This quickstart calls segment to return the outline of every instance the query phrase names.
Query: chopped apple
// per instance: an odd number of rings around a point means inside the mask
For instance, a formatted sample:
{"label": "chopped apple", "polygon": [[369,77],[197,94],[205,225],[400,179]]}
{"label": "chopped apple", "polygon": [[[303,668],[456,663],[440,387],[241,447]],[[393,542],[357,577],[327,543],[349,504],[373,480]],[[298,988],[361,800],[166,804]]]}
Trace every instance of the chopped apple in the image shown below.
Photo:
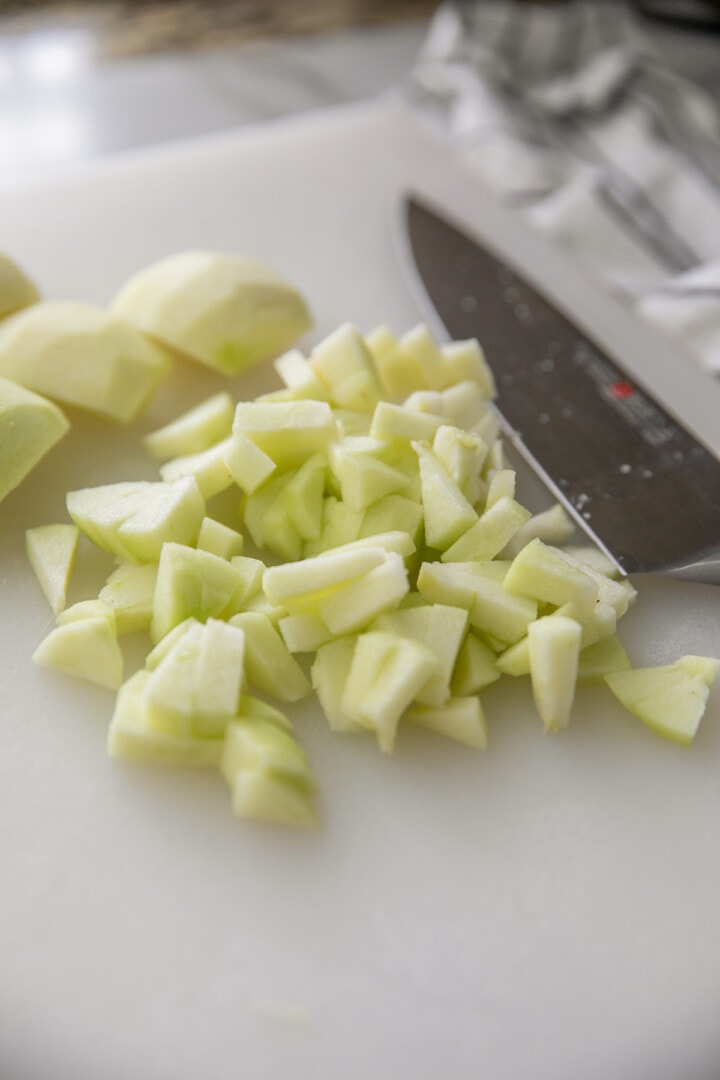
{"label": "chopped apple", "polygon": [[431,649],[420,642],[386,631],[369,631],[358,636],[340,705],[343,715],[375,731],[381,749],[387,753],[392,753],[400,717],[428,680],[438,672],[439,662]]}
{"label": "chopped apple", "polygon": [[[523,507],[510,495],[502,495],[485,510],[466,531],[461,534],[452,545],[442,552],[441,558],[443,562],[464,562],[478,560],[484,561],[492,559],[502,551],[510,540],[530,517],[530,511]],[[503,470],[498,476],[505,475]]]}
{"label": "chopped apple", "polygon": [[579,657],[577,681],[579,685],[589,685],[602,684],[606,675],[618,671],[629,670],[632,665],[624,646],[615,635],[593,643],[581,649]]}
{"label": "chopped apple", "polygon": [[209,499],[230,487],[235,479],[227,461],[227,456],[231,452],[233,444],[232,437],[228,437],[217,444],[199,452],[174,458],[164,463],[160,469],[160,474],[164,482],[170,484],[188,477],[194,477],[203,499]]}
{"label": "chopped apple", "polygon": [[556,731],[568,725],[575,692],[582,630],[578,621],[562,616],[551,616],[538,619],[528,627],[528,641],[530,674],[534,700],[545,729]]}
{"label": "chopped apple", "polygon": [[605,676],[605,682],[624,707],[657,733],[682,745],[689,746],[693,740],[705,710],[711,686],[720,668],[720,660],[705,657],[683,656],[673,664],[611,672]]}
{"label": "chopped apple", "polygon": [[158,340],[227,375],[234,375],[251,365],[281,352],[310,327],[311,319],[306,304],[298,292],[276,273],[254,260],[219,252],[185,251],[157,261],[134,275],[121,289],[112,302],[112,310]]}
{"label": "chopped apple", "polygon": [[38,394],[26,389],[7,379],[0,377],[0,501],[20,484],[38,463],[67,432],[70,426],[65,416],[58,407]]}
{"label": "chopped apple", "polygon": [[341,733],[367,732],[367,726],[346,714],[342,707],[342,700],[352,663],[357,635],[347,635],[322,644],[318,648],[311,670],[312,685],[316,692],[324,714],[332,730]]}
{"label": "chopped apple", "polygon": [[412,705],[405,713],[403,719],[423,726],[437,733],[477,749],[486,749],[488,741],[488,731],[486,719],[479,698],[476,696],[452,697],[444,704],[437,706]]}
{"label": "chopped apple", "polygon": [[270,823],[313,828],[317,823],[315,804],[316,784],[306,755],[290,733],[273,723],[259,719],[241,719],[230,724],[225,735],[219,769],[232,790],[232,802],[234,813],[241,817],[266,821]]}
{"label": "chopped apple", "polygon": [[438,671],[417,694],[417,705],[440,707],[451,697],[450,684],[457,657],[468,627],[468,613],[465,609],[441,604],[422,605],[381,615],[373,624],[373,629],[395,632],[400,635],[420,642],[432,649],[438,661]]}
{"label": "chopped apple", "polygon": [[454,697],[463,697],[477,693],[500,678],[501,672],[498,666],[496,655],[493,650],[474,633],[470,630],[466,635],[459,649],[451,680],[451,692]]}
{"label": "chopped apple", "polygon": [[116,625],[118,634],[133,633],[148,629],[151,623],[155,588],[157,577],[157,566],[152,563],[138,565],[129,563],[121,563],[110,576],[98,595],[99,599],[108,605],[115,613]]}
{"label": "chopped apple", "polygon": [[72,620],[58,626],[47,635],[35,651],[32,658],[35,663],[81,678],[101,686],[116,690],[122,684],[123,659],[113,624],[106,617],[89,617]]}
{"label": "chopped apple", "polygon": [[371,412],[380,399],[381,390],[370,351],[360,333],[353,325],[348,323],[338,328],[313,349],[309,361],[309,366],[325,387],[331,402],[339,407]]}
{"label": "chopped apple", "polygon": [[228,607],[232,607],[238,592],[247,588],[247,580],[239,569],[222,557],[169,541],[163,547],[159,563],[150,630],[151,639],[156,643],[177,625],[192,617],[200,621],[221,616]]}
{"label": "chopped apple", "polygon": [[421,493],[425,527],[425,538],[430,547],[444,551],[478,521],[478,515],[448,471],[426,443],[414,441],[412,445],[418,454],[421,484]]}
{"label": "chopped apple", "polygon": [[99,308],[84,303],[64,301],[39,301],[0,322],[0,375],[48,397],[126,422],[138,415],[169,371],[170,362],[163,350],[144,336],[135,326]]}
{"label": "chopped apple", "polygon": [[185,736],[192,735],[212,738],[221,736],[232,719],[236,716],[242,691],[245,638],[241,629],[211,617],[205,624],[196,623],[189,626],[151,671],[144,688],[144,702],[148,722],[157,729]]}
{"label": "chopped apple", "polygon": [[409,590],[408,572],[402,557],[396,553],[386,553],[381,563],[318,601],[317,612],[322,620],[334,634],[339,635],[354,632],[364,628],[381,613],[394,610]]}
{"label": "chopped apple", "polygon": [[281,635],[266,615],[254,612],[242,612],[230,618],[230,625],[242,629],[245,639],[245,672],[248,682],[257,689],[282,701],[293,702],[300,700],[310,692],[311,686],[301,668],[290,652]]}
{"label": "chopped apple", "polygon": [[107,747],[109,756],[118,760],[129,760],[176,766],[219,767],[222,748],[222,740],[161,730],[149,723],[145,703],[145,692],[151,672],[140,669],[119,688],[115,708],[108,731]]}
{"label": "chopped apple", "polygon": [[230,435],[235,411],[235,404],[228,392],[220,392],[203,401],[169,423],[145,436],[143,442],[149,453],[158,460],[168,460],[172,458],[199,453],[215,445]]}
{"label": "chopped apple", "polygon": [[328,402],[308,401],[290,402],[240,402],[236,409],[233,427],[234,435],[245,435],[279,467],[297,467],[306,459],[327,446],[338,434],[337,423]]}
{"label": "chopped apple", "polygon": [[213,518],[205,517],[202,522],[196,544],[197,550],[205,550],[229,560],[233,557],[242,555],[244,548],[244,540],[242,535],[236,530]]}
{"label": "chopped apple", "polygon": [[79,529],[74,525],[61,523],[37,526],[26,530],[26,550],[29,561],[54,614],[58,615],[65,607],[68,584],[75,560],[79,541]]}
{"label": "chopped apple", "polygon": [[67,509],[74,522],[97,545],[127,561],[150,562],[158,560],[164,543],[190,544],[195,542],[204,516],[205,505],[194,478],[188,477],[171,484],[147,482],[124,482],[69,492],[66,498]]}

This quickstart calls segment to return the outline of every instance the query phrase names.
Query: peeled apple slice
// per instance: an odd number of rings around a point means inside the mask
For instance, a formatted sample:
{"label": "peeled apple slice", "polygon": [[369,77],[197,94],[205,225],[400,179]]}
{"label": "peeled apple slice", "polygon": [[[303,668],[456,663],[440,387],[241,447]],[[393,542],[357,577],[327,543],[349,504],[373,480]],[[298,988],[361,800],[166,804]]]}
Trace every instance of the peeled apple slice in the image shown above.
{"label": "peeled apple slice", "polygon": [[5,254],[0,253],[0,319],[38,301],[40,297],[38,290],[35,285],[15,262]]}
{"label": "peeled apple slice", "polygon": [[0,377],[0,500],[16,488],[38,463],[69,429],[69,423],[59,408],[41,396],[10,381]]}
{"label": "peeled apple slice", "polygon": [[720,661],[706,657],[685,656],[669,665],[618,671],[605,675],[605,682],[624,707],[657,733],[682,745],[690,745],[704,713],[710,689],[720,668]]}
{"label": "peeled apple slice", "polygon": [[294,288],[269,268],[254,260],[229,254],[203,251],[186,251],[161,259],[137,273],[122,287],[112,302],[112,311],[160,341],[227,375],[234,375],[255,363],[281,353],[311,326],[311,318],[304,300]]}
{"label": "peeled apple slice", "polygon": [[26,531],[26,550],[29,561],[55,615],[64,610],[68,583],[75,559],[79,540],[79,529],[74,525],[60,523],[37,526]]}
{"label": "peeled apple slice", "polygon": [[133,325],[93,305],[72,301],[40,301],[0,322],[0,374],[30,389],[62,402],[90,410],[123,422],[131,421],[142,409],[169,371],[170,363],[166,353],[148,339]]}

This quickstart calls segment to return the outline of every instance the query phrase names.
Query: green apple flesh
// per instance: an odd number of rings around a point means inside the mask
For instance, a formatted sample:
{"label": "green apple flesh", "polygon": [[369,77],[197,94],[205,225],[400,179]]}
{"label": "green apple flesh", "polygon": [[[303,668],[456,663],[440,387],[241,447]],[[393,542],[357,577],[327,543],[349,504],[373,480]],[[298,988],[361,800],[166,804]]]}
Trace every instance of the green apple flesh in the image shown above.
{"label": "green apple flesh", "polygon": [[70,426],[65,416],[58,407],[38,394],[26,389],[7,379],[0,377],[0,501],[18,486],[39,462],[67,432]]}
{"label": "green apple flesh", "polygon": [[85,303],[65,301],[41,301],[0,322],[0,375],[58,401],[90,410],[123,422],[128,422],[137,416],[169,372],[170,362],[164,351],[145,337],[135,326],[101,309]]}
{"label": "green apple flesh", "polygon": [[255,260],[219,252],[185,251],[160,260],[140,271],[123,286],[112,302],[112,310],[156,339],[227,375],[235,375],[247,367],[281,352],[310,327],[311,318],[305,302],[298,292],[276,273]]}

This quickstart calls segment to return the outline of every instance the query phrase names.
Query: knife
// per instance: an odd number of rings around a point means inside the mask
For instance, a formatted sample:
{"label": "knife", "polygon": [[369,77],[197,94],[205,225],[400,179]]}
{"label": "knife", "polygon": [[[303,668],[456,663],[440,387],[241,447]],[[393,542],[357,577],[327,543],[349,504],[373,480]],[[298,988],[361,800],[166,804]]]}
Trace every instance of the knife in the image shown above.
{"label": "knife", "polygon": [[611,558],[623,575],[643,573],[669,575],[697,582],[720,584],[720,460],[650,395],[620,362],[527,280],[516,266],[413,194],[404,199],[404,228],[415,284],[421,284],[420,302],[454,339],[478,338],[497,382],[499,419],[507,438],[597,546]]}

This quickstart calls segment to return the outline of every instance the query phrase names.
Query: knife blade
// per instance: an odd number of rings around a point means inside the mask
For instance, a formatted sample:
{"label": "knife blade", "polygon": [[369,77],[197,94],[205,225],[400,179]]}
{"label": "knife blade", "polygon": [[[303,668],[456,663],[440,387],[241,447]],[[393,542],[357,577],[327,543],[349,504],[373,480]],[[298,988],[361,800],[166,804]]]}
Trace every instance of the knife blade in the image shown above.
{"label": "knife blade", "polygon": [[499,388],[497,403],[504,434],[590,538],[611,557],[623,574],[664,574],[710,584],[720,584],[720,460],[634,378],[616,357],[586,333],[503,256],[411,194],[404,199],[404,225],[416,281],[422,285],[420,303],[431,310],[452,339],[478,338]]}

